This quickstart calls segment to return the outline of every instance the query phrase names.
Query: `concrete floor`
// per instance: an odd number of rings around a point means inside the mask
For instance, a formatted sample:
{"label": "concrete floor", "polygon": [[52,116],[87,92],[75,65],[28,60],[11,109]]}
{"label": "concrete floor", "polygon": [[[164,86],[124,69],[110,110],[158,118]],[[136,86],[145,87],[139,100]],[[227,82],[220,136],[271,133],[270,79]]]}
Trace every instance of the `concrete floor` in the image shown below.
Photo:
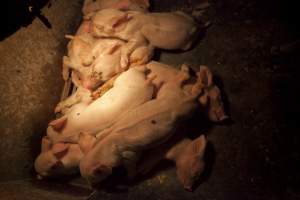
{"label": "concrete floor", "polygon": [[[270,199],[300,199],[299,184],[300,179],[299,166],[300,158],[298,142],[300,138],[297,116],[299,112],[299,98],[295,95],[300,90],[296,75],[299,71],[299,32],[295,29],[299,26],[296,7],[291,4],[280,4],[275,1],[213,0],[206,16],[212,23],[204,37],[190,52],[161,52],[160,60],[168,64],[180,65],[184,62],[196,67],[200,64],[207,64],[216,75],[216,79],[226,96],[227,104],[233,123],[221,125],[213,125],[207,132],[210,145],[208,156],[211,163],[204,179],[193,193],[185,192],[177,181],[174,168],[169,165],[141,180],[133,183],[124,182],[118,189],[95,192],[90,199],[194,199],[203,200]],[[0,199],[85,199],[92,192],[81,180],[37,181],[32,176],[32,163],[39,149],[40,138],[45,132],[46,124],[53,116],[53,109],[59,98],[63,83],[61,77],[61,58],[65,51],[66,41],[63,34],[74,32],[80,21],[80,2],[62,0],[52,2],[52,7],[42,9],[52,25],[52,29],[47,29],[38,19],[34,19],[31,25],[21,29],[0,42],[1,67],[0,72],[1,109],[0,122],[0,152],[6,152],[0,154]],[[170,6],[168,0],[154,1],[154,10],[163,11],[187,8],[181,1],[175,0]]]}

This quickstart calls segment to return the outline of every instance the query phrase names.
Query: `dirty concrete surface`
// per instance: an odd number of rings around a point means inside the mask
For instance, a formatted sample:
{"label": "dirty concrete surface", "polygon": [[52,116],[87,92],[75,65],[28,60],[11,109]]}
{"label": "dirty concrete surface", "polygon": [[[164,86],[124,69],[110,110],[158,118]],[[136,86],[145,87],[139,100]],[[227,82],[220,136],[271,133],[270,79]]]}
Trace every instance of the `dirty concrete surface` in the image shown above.
{"label": "dirty concrete surface", "polygon": [[[205,131],[210,142],[207,158],[210,164],[202,180],[193,193],[185,192],[177,180],[174,168],[169,164],[164,164],[142,180],[131,182],[126,181],[116,190],[103,190],[94,192],[89,199],[196,199],[200,200],[255,199],[299,199],[300,162],[298,117],[299,111],[299,98],[300,84],[296,81],[299,70],[299,48],[300,40],[297,28],[299,24],[296,7],[290,0],[281,5],[279,1],[213,0],[204,18],[210,20],[212,24],[202,38],[193,49],[187,52],[177,52],[163,51],[159,53],[161,62],[178,66],[184,62],[196,67],[200,64],[208,65],[216,76],[216,81],[224,93],[227,107],[233,122],[212,125]],[[53,1],[50,8],[44,7],[43,12],[52,25],[51,29],[46,28],[37,17],[29,26],[20,29],[0,42],[1,65],[0,70],[1,107],[0,122],[1,137],[0,146],[0,199],[85,199],[92,192],[81,179],[36,181],[32,172],[32,163],[39,150],[39,142],[45,131],[47,123],[53,116],[54,105],[58,102],[63,83],[61,76],[61,58],[65,51],[66,41],[63,34],[75,32],[80,20],[80,1]],[[166,11],[179,9],[188,10],[190,1],[155,1],[152,9],[156,11]]]}

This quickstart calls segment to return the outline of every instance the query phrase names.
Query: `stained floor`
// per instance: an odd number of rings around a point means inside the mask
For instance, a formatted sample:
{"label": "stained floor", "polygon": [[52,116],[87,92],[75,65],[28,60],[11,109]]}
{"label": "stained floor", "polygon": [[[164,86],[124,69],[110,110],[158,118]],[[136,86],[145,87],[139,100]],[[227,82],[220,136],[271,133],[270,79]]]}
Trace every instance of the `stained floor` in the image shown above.
{"label": "stained floor", "polygon": [[[223,124],[213,124],[206,132],[209,142],[208,157],[210,164],[205,176],[193,193],[186,192],[177,181],[174,169],[170,164],[163,165],[149,176],[133,183],[124,182],[113,189],[94,192],[89,199],[159,199],[236,200],[243,199],[256,200],[299,199],[300,162],[299,145],[299,97],[300,85],[297,81],[299,70],[299,20],[296,7],[290,0],[281,5],[278,1],[238,0],[213,0],[204,18],[211,21],[211,25],[203,37],[190,52],[160,52],[160,61],[177,66],[184,62],[196,67],[201,64],[208,65],[216,75],[215,79],[225,95],[225,99],[232,122]],[[54,105],[58,102],[63,83],[61,77],[61,60],[67,42],[63,34],[74,32],[80,21],[80,2],[62,0],[52,2],[51,7],[43,7],[42,12],[53,26],[48,29],[40,19],[35,18],[30,25],[21,28],[0,42],[1,65],[0,70],[1,111],[0,120],[0,153],[0,186],[0,199],[86,199],[92,192],[81,179],[41,181],[35,180],[32,170],[32,163],[38,151],[40,139],[44,133],[48,120],[52,118]],[[180,9],[188,9],[189,5],[182,1],[160,1],[154,1],[153,9],[157,11],[166,11]]]}

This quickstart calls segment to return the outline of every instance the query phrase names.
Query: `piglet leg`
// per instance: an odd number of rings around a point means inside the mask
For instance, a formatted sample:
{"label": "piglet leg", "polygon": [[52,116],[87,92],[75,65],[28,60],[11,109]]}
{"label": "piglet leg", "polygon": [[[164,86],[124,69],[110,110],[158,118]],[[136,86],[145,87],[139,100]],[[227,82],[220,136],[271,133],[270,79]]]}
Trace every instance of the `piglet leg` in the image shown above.
{"label": "piglet leg", "polygon": [[96,141],[96,137],[90,134],[86,133],[80,133],[79,135],[79,139],[78,143],[82,152],[84,153],[82,154],[87,154],[93,147]]}

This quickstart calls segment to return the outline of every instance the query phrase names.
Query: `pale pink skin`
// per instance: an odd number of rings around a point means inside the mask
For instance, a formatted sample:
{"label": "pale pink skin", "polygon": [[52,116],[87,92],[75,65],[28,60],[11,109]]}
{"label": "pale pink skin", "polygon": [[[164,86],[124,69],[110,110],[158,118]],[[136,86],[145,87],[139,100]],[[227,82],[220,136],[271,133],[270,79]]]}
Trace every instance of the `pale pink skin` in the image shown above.
{"label": "pale pink skin", "polygon": [[64,175],[72,174],[78,172],[78,167],[79,163],[83,156],[83,154],[78,144],[59,143],[52,145],[51,141],[45,136],[42,140],[41,149],[41,153],[36,159],[34,165],[36,171],[39,175],[39,178],[51,176]]}
{"label": "pale pink skin", "polygon": [[[66,81],[69,76],[69,68],[73,70],[72,77],[72,81],[77,87],[81,86],[88,89],[93,90],[120,72],[127,70],[127,68],[122,68],[120,64],[121,60],[121,49],[125,46],[125,42],[121,40],[113,38],[102,38],[94,39],[89,33],[89,21],[84,21],[77,32],[75,36],[66,36],[71,39],[68,45],[68,56],[64,56],[63,61],[63,76]],[[138,64],[140,65],[146,63],[151,59],[153,52],[153,48],[150,46],[140,46],[133,51],[130,57],[129,66],[132,66]],[[136,61],[139,63],[131,63]]]}
{"label": "pale pink skin", "polygon": [[55,113],[60,113],[65,115],[65,114],[69,113],[72,109],[76,109],[79,105],[75,105],[78,104],[86,106],[90,104],[93,101],[91,95],[91,91],[82,87],[78,87],[76,91],[70,96],[64,100],[58,103],[56,107],[55,108]]}
{"label": "pale pink skin", "polygon": [[[171,104],[177,108],[181,107],[182,111],[173,112],[182,114],[188,110],[188,107],[175,106],[176,102],[183,101],[184,97],[179,95],[177,100],[172,101],[168,100],[168,94],[179,94],[174,87],[174,79],[170,78],[168,82],[159,90],[156,101],[165,100],[169,105],[167,105],[161,102],[156,104],[155,100],[146,103],[128,113],[109,129],[102,131],[97,143],[90,150],[80,164],[80,169],[82,176],[86,178],[90,183],[99,182],[111,174],[112,168],[123,164],[127,169],[130,177],[136,174],[135,164],[140,156],[140,152],[164,142],[166,138],[171,137],[171,129],[176,123],[166,116],[163,110]],[[173,140],[155,148],[161,152],[165,152],[158,160],[165,158],[172,160],[176,162],[178,178],[183,185],[187,190],[192,190],[192,187],[198,176],[203,172],[204,165],[203,157],[206,141],[203,135],[196,144],[196,147],[185,149],[185,146],[190,146],[191,141],[187,138],[183,139],[176,144],[172,143]],[[201,87],[205,87],[210,84],[211,74],[207,67],[202,66],[198,74],[197,82],[192,86],[196,88],[186,87],[192,93],[203,91]],[[147,163],[152,160],[150,155],[147,159]],[[160,82],[155,79],[153,81],[154,84]],[[173,113],[173,120],[176,119],[176,114]],[[152,165],[146,166],[151,169],[156,162]],[[182,155],[177,152],[187,152]],[[212,105],[206,104],[206,108]],[[154,161],[157,160],[154,155]],[[160,114],[155,115],[156,112]],[[158,80],[161,79],[157,76]],[[155,153],[155,155],[160,155]]]}
{"label": "pale pink skin", "polygon": [[113,124],[116,120],[117,117],[126,112],[151,99],[153,94],[153,86],[147,79],[145,73],[146,68],[141,66],[132,68],[123,73],[115,80],[113,88],[109,90],[101,97],[89,104],[75,104],[76,108],[72,108],[71,111],[62,117],[49,123],[49,126],[47,130],[47,135],[54,144],[60,142],[73,142],[77,144],[79,133],[82,132],[94,135]]}
{"label": "pale pink skin", "polygon": [[166,155],[166,159],[175,161],[177,170],[176,169],[178,179],[186,190],[192,191],[195,183],[199,178],[205,168],[205,164],[204,157],[206,145],[206,140],[204,135],[203,135],[192,141],[186,138],[174,147],[168,151]]}
{"label": "pale pink skin", "polygon": [[85,0],[84,5],[82,9],[83,14],[86,15],[104,9],[110,8],[122,10],[128,10],[147,11],[147,10],[149,6],[149,1],[147,0],[94,0],[96,1],[90,0]]}
{"label": "pale pink skin", "polygon": [[[165,84],[162,87],[159,91],[156,99],[147,102],[135,108],[130,110],[118,119],[118,121],[111,127],[101,132],[100,133],[100,137],[95,145],[85,156],[80,163],[80,169],[81,175],[87,179],[90,183],[99,182],[111,174],[113,167],[123,165],[127,168],[129,175],[134,174],[135,172],[134,164],[139,157],[139,153],[146,149],[152,148],[162,143],[171,137],[178,122],[190,116],[197,106],[197,94],[191,95],[184,92],[181,87],[182,82],[190,77],[186,72],[182,72],[176,79]],[[124,160],[128,161],[125,164]]]}
{"label": "pale pink skin", "polygon": [[[219,122],[224,120],[228,118],[224,110],[224,106],[221,97],[221,93],[218,87],[213,83],[212,78],[212,74],[207,67],[202,66],[202,72],[200,66],[200,73],[199,75],[203,76],[203,80],[205,79],[204,93],[199,99],[200,108],[207,114],[209,119],[214,122]],[[158,88],[164,83],[168,82],[177,75],[181,71],[173,67],[168,65],[153,61],[152,61],[145,66],[150,70],[149,77],[157,77],[153,80],[153,84]],[[191,84],[186,84],[184,87],[185,90],[190,90],[192,86]]]}
{"label": "pale pink skin", "polygon": [[198,32],[198,26],[192,18],[181,12],[159,13],[148,13],[128,11],[127,12],[113,9],[106,9],[99,11],[92,17],[91,32],[96,37],[116,37],[121,39],[127,41],[126,46],[122,48],[121,61],[121,67],[126,67],[129,63],[129,58],[131,54],[137,47],[150,45],[154,47],[165,49],[181,49],[186,50],[190,47]]}
{"label": "pale pink skin", "polygon": [[68,45],[68,55],[63,57],[63,76],[66,81],[68,78],[68,68],[70,68],[81,74],[84,74],[89,72],[90,70],[89,66],[93,63],[94,59],[92,52],[92,45],[94,42],[94,40],[90,35],[86,34],[82,34],[84,35],[72,36],[68,36],[71,40]]}

